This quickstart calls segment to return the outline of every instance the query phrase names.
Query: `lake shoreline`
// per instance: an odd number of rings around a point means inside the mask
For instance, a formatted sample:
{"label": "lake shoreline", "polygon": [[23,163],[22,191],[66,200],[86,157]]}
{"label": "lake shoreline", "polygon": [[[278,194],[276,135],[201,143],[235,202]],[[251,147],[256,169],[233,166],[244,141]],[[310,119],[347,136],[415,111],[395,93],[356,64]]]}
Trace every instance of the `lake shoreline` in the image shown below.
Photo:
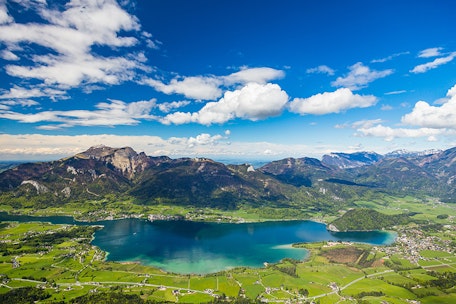
{"label": "lake shoreline", "polygon": [[153,267],[169,273],[194,274],[207,274],[222,271],[228,268],[245,267],[261,268],[265,263],[274,264],[285,258],[304,260],[310,255],[306,250],[299,251],[292,245],[302,242],[314,243],[320,241],[350,241],[374,245],[383,245],[391,242],[392,235],[386,232],[330,233],[326,228],[326,224],[310,220],[290,220],[236,223],[202,222],[184,220],[162,221],[149,221],[144,219],[132,218],[94,222],[85,222],[75,221],[73,217],[65,216],[44,217],[12,215],[1,213],[0,219],[4,220],[25,222],[34,221],[44,221],[56,224],[89,225],[103,225],[102,229],[96,231],[90,243],[105,252],[104,261],[134,262]]}
{"label": "lake shoreline", "polygon": [[379,231],[391,233],[396,231],[376,230],[340,230],[332,224],[328,223],[320,218],[316,219],[311,218],[305,219],[298,219],[294,218],[286,219],[269,219],[247,220],[232,222],[234,221],[204,220],[198,220],[175,216],[165,216],[159,219],[152,219],[151,221],[150,215],[145,218],[143,214],[123,215],[119,217],[107,217],[94,220],[80,219],[76,218],[72,215],[64,213],[52,213],[48,215],[33,215],[29,213],[10,213],[4,210],[0,210],[0,215],[5,214],[9,216],[24,216],[36,218],[61,217],[65,217],[72,218],[75,224],[85,224],[93,226],[105,226],[96,223],[130,219],[134,219],[143,220],[152,223],[158,221],[170,222],[181,221],[200,223],[229,224],[245,224],[264,223],[287,222],[309,221],[325,225],[328,232],[336,233],[341,232],[374,232]]}

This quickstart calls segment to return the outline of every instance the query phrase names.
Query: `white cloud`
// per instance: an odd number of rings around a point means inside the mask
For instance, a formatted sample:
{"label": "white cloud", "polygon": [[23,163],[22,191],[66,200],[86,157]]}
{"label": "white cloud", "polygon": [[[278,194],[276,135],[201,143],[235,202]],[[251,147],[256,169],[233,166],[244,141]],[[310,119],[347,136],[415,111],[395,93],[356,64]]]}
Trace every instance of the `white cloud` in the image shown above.
{"label": "white cloud", "polygon": [[260,67],[258,68],[244,68],[239,71],[226,76],[216,76],[212,75],[208,76],[191,76],[185,77],[179,76],[174,78],[167,84],[160,80],[148,78],[142,80],[142,84],[146,84],[163,93],[168,94],[181,94],[188,98],[200,100],[214,100],[220,97],[223,92],[221,87],[231,86],[238,84],[244,85],[248,83],[253,83],[264,84],[272,80],[283,78],[285,74],[283,71],[265,67]]}
{"label": "white cloud", "polygon": [[390,69],[380,71],[370,70],[370,68],[364,65],[360,62],[359,62],[349,67],[350,72],[344,77],[339,77],[331,83],[332,86],[337,87],[343,87],[348,88],[352,90],[357,90],[366,87],[370,83],[380,78],[382,78],[392,74],[394,70]]}
{"label": "white cloud", "polygon": [[408,92],[405,90],[399,90],[395,91],[392,91],[384,93],[386,95],[397,95],[402,94]]}
{"label": "white cloud", "polygon": [[183,95],[188,98],[202,100],[212,100],[217,98],[221,96],[222,91],[219,87],[222,82],[218,78],[209,76],[208,77],[202,76],[195,76],[191,77],[180,77],[172,79],[169,84],[166,84],[161,81],[153,79],[144,79],[142,82],[145,84],[149,85],[158,91],[162,92],[166,94],[179,94]]}
{"label": "white cloud", "polygon": [[332,113],[338,113],[353,108],[363,108],[372,106],[377,102],[377,98],[372,95],[363,95],[353,94],[351,90],[346,88],[341,88],[333,92],[320,93],[307,98],[295,98],[289,105],[290,111],[303,115],[308,114],[320,115]]}
{"label": "white cloud", "polygon": [[16,61],[20,59],[18,56],[11,51],[9,50],[4,50],[0,53],[0,57],[5,60],[12,61]]}
{"label": "white cloud", "polygon": [[362,120],[352,123],[351,127],[356,129],[363,128],[370,128],[376,125],[383,123],[383,120],[381,119],[373,119],[371,120]]}
{"label": "white cloud", "polygon": [[357,130],[357,135],[364,136],[379,137],[383,138],[387,141],[391,141],[396,138],[414,138],[425,137],[428,141],[433,142],[438,140],[438,136],[456,135],[456,84],[448,92],[444,103],[440,106],[430,106],[427,102],[421,101],[417,102],[411,113],[406,114],[402,118],[402,123],[417,128],[395,128],[382,125],[382,121],[371,121],[374,123],[365,123],[362,121],[351,126]]}
{"label": "white cloud", "polygon": [[54,100],[57,99],[66,99],[66,91],[50,88],[35,87],[28,89],[15,85],[8,90],[0,91],[0,99],[26,99],[30,98],[47,96]]}
{"label": "white cloud", "polygon": [[[16,60],[15,64],[6,65],[5,69],[8,74],[15,77],[39,80],[48,86],[54,85],[66,88],[76,87],[82,84],[117,84],[124,81],[133,79],[136,70],[147,70],[144,64],[144,54],[132,54],[125,56],[116,55],[116,48],[134,46],[139,42],[135,36],[140,29],[138,20],[120,7],[115,0],[102,0],[98,1],[82,0],[72,0],[64,6],[48,6],[45,2],[29,1],[17,2],[27,8],[29,14],[32,10],[48,23],[17,23],[13,21],[0,26],[0,41],[6,45],[7,49],[3,51],[3,59]],[[105,46],[112,49],[113,53],[109,57],[105,57],[95,52],[93,46]],[[46,53],[35,54],[30,51],[35,44],[51,50]],[[25,58],[29,64],[17,60],[19,58]],[[25,49],[20,48],[25,44],[32,46]]]}
{"label": "white cloud", "polygon": [[13,21],[13,19],[8,13],[6,5],[6,1],[4,0],[0,0],[0,24],[4,24],[9,23]]}
{"label": "white cloud", "polygon": [[389,61],[399,56],[404,55],[410,54],[410,52],[406,51],[408,52],[402,52],[393,54],[389,56],[383,58],[377,59],[372,60],[371,63],[381,63]]}
{"label": "white cloud", "polygon": [[456,85],[453,86],[453,87],[449,89],[446,95],[446,96],[450,98],[454,98],[456,95]]}
{"label": "white cloud", "polygon": [[158,104],[157,106],[161,112],[166,113],[170,112],[171,110],[186,106],[190,104],[190,101],[174,101],[172,102],[167,102]]}
{"label": "white cloud", "polygon": [[315,73],[326,74],[331,76],[334,75],[335,71],[329,67],[325,65],[321,65],[313,68],[310,68],[306,70],[306,73]]}
{"label": "white cloud", "polygon": [[426,63],[415,66],[410,72],[415,73],[424,73],[428,71],[429,70],[434,69],[441,65],[451,62],[456,56],[456,52],[453,52],[448,55],[449,56],[437,58],[431,62]]}
{"label": "white cloud", "polygon": [[16,106],[18,105],[24,107],[29,107],[39,105],[39,103],[33,100],[29,99],[20,99],[16,100],[10,100],[0,101],[0,103],[5,105],[12,106]]}
{"label": "white cloud", "polygon": [[381,106],[381,110],[384,111],[388,111],[393,110],[393,107],[391,105],[387,105],[385,104]]}
{"label": "white cloud", "polygon": [[187,142],[189,147],[193,147],[197,145],[213,145],[217,144],[218,141],[224,137],[222,135],[218,135],[212,136],[210,134],[204,133],[194,137],[192,137],[188,138]]}
{"label": "white cloud", "polygon": [[244,68],[237,72],[231,74],[222,78],[227,85],[236,84],[244,84],[248,83],[253,82],[261,84],[264,84],[270,81],[283,78],[286,74],[282,71],[266,67],[260,67],[258,68]]}
{"label": "white cloud", "polygon": [[406,114],[402,118],[402,122],[406,124],[415,126],[433,128],[447,128],[456,129],[456,84],[448,91],[447,95],[448,99],[444,103],[442,99],[443,104],[439,106],[433,106],[424,101],[418,101],[415,105],[411,113]]}
{"label": "white cloud", "polygon": [[42,65],[32,68],[28,67],[13,65],[6,66],[6,70],[9,75],[23,78],[38,79],[49,85],[62,85],[65,87],[76,87],[81,84],[100,83],[114,85],[129,80],[133,80],[135,75],[134,69],[145,68],[141,64],[128,58],[117,57],[109,58],[95,57],[87,54],[78,58],[45,57],[46,63]]}
{"label": "white cloud", "polygon": [[366,128],[361,128],[357,129],[358,135],[365,136],[375,137],[379,137],[383,138],[387,141],[391,141],[396,138],[410,138],[427,137],[429,141],[435,141],[437,135],[448,134],[447,130],[436,129],[430,128],[419,128],[415,129],[407,128],[393,128],[379,124],[379,125],[374,126]]}
{"label": "white cloud", "polygon": [[370,120],[363,120],[357,121],[350,123],[338,124],[334,126],[337,129],[343,129],[350,128],[354,129],[363,128],[370,128],[376,125],[383,123],[383,120],[381,119],[374,119]]}
{"label": "white cloud", "polygon": [[155,105],[155,99],[147,101],[142,101],[127,103],[117,100],[112,100],[108,103],[103,102],[96,105],[97,110],[92,111],[86,110],[50,111],[44,111],[31,114],[26,114],[10,111],[0,111],[0,118],[18,121],[22,123],[59,123],[41,126],[37,128],[46,130],[57,129],[66,127],[81,126],[104,126],[127,125],[135,125],[144,119],[148,120],[156,118],[149,113]]}
{"label": "white cloud", "polygon": [[440,51],[444,48],[441,47],[433,47],[435,48],[430,48],[420,51],[420,54],[419,52],[418,57],[422,58],[437,57],[442,55]]}
{"label": "white cloud", "polygon": [[219,101],[215,102],[208,102],[199,112],[189,113],[178,112],[170,114],[163,118],[162,122],[166,124],[180,124],[194,122],[206,125],[210,125],[216,123],[223,123],[236,118],[248,119],[253,121],[267,118],[268,117],[279,115],[282,111],[288,100],[288,95],[276,84],[266,84],[250,83],[240,89],[233,91],[227,91]]}

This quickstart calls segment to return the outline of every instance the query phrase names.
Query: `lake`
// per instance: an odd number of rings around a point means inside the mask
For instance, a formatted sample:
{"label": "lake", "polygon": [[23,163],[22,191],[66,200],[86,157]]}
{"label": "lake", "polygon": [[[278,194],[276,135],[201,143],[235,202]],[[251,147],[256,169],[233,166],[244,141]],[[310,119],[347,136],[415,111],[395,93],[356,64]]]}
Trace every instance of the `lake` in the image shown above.
{"label": "lake", "polygon": [[89,223],[75,221],[70,217],[53,216],[49,217],[16,216],[0,213],[0,220],[22,221],[46,221],[57,224],[72,224],[85,225],[92,224],[103,225],[104,228],[96,232],[92,243],[108,253],[107,260],[126,262],[134,261],[146,265],[157,267],[166,271],[184,274],[190,273],[203,274],[220,271],[240,266],[255,267],[262,267],[265,262],[271,263],[279,261],[284,258],[291,258],[301,260],[307,256],[307,250],[292,248],[291,244],[301,242],[316,242],[325,240],[361,242],[376,245],[385,245],[394,242],[396,234],[381,231],[361,232],[328,232],[324,224],[311,221],[285,221],[241,224],[180,221],[157,221],[151,222],[139,219],[127,219]]}

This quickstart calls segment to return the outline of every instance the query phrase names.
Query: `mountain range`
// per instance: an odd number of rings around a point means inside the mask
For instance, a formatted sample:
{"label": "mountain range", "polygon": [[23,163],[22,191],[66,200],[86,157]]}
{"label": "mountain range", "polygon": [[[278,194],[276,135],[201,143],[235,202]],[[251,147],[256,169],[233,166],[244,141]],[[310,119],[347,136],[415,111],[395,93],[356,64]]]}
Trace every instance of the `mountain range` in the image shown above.
{"label": "mountain range", "polygon": [[129,147],[115,148],[104,146],[97,146],[70,157],[54,161],[22,164],[0,173],[0,194],[9,197],[40,197],[43,205],[63,204],[70,201],[101,199],[108,196],[133,198],[134,202],[142,204],[172,204],[214,207],[226,209],[234,209],[245,204],[252,206],[293,207],[297,204],[310,205],[323,202],[336,206],[342,202],[347,202],[367,191],[376,191],[403,195],[410,194],[434,196],[444,201],[456,201],[456,148],[440,151],[430,151],[423,153],[398,152],[382,155],[372,152],[342,153],[333,153],[323,156],[321,161],[315,158],[288,158],[270,162],[256,169],[250,164],[228,165],[205,158],[184,158],[172,159],[166,156],[152,157],[142,153],[138,153]]}

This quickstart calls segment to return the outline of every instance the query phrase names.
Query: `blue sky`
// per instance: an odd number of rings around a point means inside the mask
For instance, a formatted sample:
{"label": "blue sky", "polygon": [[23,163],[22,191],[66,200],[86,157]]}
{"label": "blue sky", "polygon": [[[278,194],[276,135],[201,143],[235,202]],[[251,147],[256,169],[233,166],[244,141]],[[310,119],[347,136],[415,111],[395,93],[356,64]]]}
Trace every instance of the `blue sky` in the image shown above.
{"label": "blue sky", "polygon": [[53,159],[74,154],[94,145],[103,144],[115,147],[130,146],[149,155],[208,157],[219,159],[278,159],[286,157],[320,156],[330,152],[374,151],[384,153],[399,149],[415,150],[444,149],[456,146],[456,6],[452,0],[406,1],[343,1],[197,0],[79,0],[63,1],[29,0],[0,0],[0,160]]}

